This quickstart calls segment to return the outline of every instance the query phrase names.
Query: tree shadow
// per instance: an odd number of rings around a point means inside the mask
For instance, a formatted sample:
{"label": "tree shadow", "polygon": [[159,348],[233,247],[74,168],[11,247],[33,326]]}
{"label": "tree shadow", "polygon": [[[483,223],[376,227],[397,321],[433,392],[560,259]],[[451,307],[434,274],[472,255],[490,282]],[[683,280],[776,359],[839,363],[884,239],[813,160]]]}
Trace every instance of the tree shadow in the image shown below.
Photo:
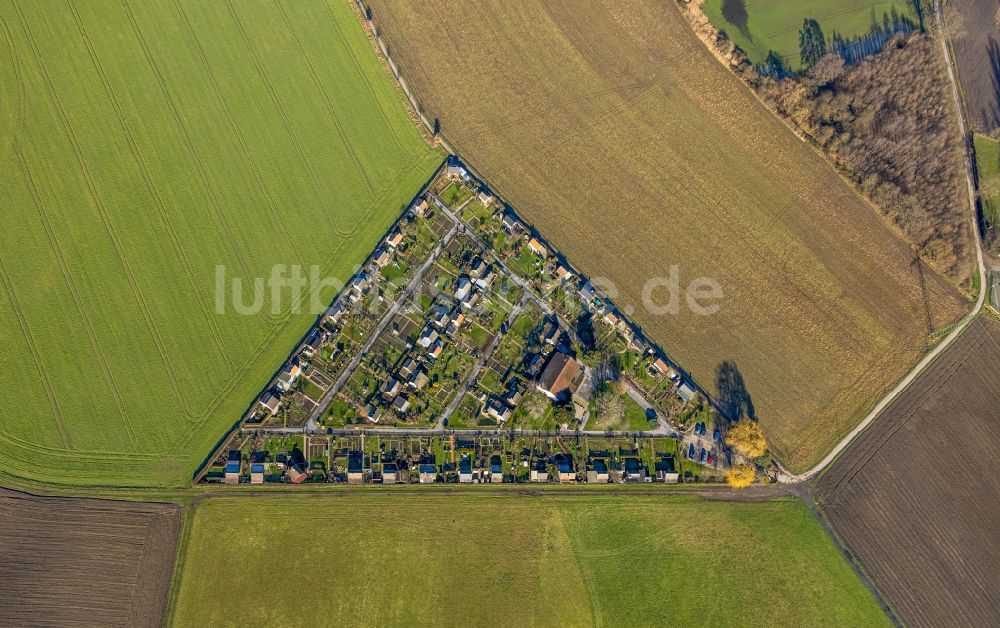
{"label": "tree shadow", "polygon": [[742,375],[734,362],[724,361],[717,366],[716,373],[716,381],[717,401],[721,412],[720,421],[723,425],[717,426],[725,430],[729,423],[737,421],[744,417],[756,419],[754,406],[750,395],[746,388]]}
{"label": "tree shadow", "polygon": [[748,15],[744,0],[723,0],[721,8],[722,15],[725,20],[737,28],[742,35],[752,42],[753,39],[748,29]]}
{"label": "tree shadow", "polygon": [[914,256],[911,262],[911,266],[915,268],[921,292],[921,296],[926,329],[928,336],[933,335],[934,329],[933,318],[930,303],[930,298],[928,292],[923,262],[919,255],[914,251]]}
{"label": "tree shadow", "polygon": [[988,111],[982,111],[984,121],[991,129],[1000,126],[1000,46],[995,38],[990,36],[987,43],[987,52],[990,64],[990,75],[993,87],[993,91],[994,101]]}

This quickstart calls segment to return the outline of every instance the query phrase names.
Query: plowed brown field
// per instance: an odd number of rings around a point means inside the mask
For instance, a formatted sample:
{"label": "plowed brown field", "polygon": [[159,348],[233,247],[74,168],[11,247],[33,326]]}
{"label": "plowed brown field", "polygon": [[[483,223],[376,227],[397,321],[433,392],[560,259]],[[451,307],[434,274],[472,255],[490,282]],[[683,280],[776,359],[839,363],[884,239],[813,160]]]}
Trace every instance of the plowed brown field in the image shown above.
{"label": "plowed brown field", "polygon": [[948,5],[948,10],[958,14],[961,26],[953,40],[962,84],[966,97],[968,110],[974,130],[989,133],[1000,126],[1000,26],[997,19],[1000,14],[1000,0],[952,0]]}
{"label": "plowed brown field", "polygon": [[162,626],[171,579],[180,524],[180,507],[173,505],[70,498],[46,498],[0,489],[0,626],[72,625],[129,626]]}
{"label": "plowed brown field", "polygon": [[[672,2],[662,0],[530,3],[373,0],[373,17],[428,119],[438,119],[446,140],[493,186],[590,277],[609,277],[617,286],[617,302],[707,388],[712,389],[720,363],[735,362],[776,453],[793,468],[802,469],[816,461],[923,352],[930,332],[955,320],[964,307],[960,295],[937,274],[915,262],[909,247],[840,179],[826,162],[796,137],[705,49]],[[654,277],[667,277],[676,263],[682,290],[697,276],[715,278],[724,290],[719,312],[709,317],[688,309],[682,294],[677,315],[657,315],[643,305],[643,290]],[[658,289],[652,296],[664,305],[667,292]]]}
{"label": "plowed brown field", "polygon": [[848,549],[855,555],[901,618],[909,625],[1000,625],[1000,460],[998,456],[1000,419],[1000,322],[982,317],[881,417],[847,451],[820,480],[815,498]]}

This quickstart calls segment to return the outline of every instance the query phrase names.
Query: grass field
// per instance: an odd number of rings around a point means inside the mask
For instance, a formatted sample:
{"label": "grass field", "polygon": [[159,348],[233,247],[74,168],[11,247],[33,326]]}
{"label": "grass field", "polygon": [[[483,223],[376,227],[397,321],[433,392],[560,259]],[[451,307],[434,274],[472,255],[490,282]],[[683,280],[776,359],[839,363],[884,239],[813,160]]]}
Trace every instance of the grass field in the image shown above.
{"label": "grass field", "polygon": [[178,588],[173,625],[512,625],[885,625],[887,620],[805,506],[795,501],[743,503],[705,501],[695,497],[587,494],[529,497],[515,493],[435,494],[410,490],[374,493],[210,498],[197,507]]}
{"label": "grass field", "polygon": [[836,30],[847,39],[868,34],[876,24],[881,24],[883,16],[895,10],[899,15],[911,15],[910,3],[904,0],[797,0],[793,2],[775,2],[768,0],[706,0],[701,9],[716,28],[725,31],[728,37],[743,49],[753,63],[763,63],[769,51],[773,50],[781,56],[787,67],[794,70],[800,68],[799,32],[805,19],[815,19],[819,24],[828,41]]}
{"label": "grass field", "polygon": [[984,237],[985,244],[994,250],[997,246],[997,229],[1000,229],[1000,142],[986,136],[975,134],[974,139],[979,185],[979,189],[981,196],[983,217],[988,228],[985,230]]}
{"label": "grass field", "polygon": [[[672,2],[592,3],[550,2],[510,9],[502,2],[484,2],[374,0],[373,17],[427,116],[439,119],[444,137],[483,177],[586,275],[610,279],[617,304],[708,390],[716,390],[717,371],[724,362],[734,362],[777,456],[797,470],[818,460],[923,353],[930,333],[956,320],[966,303],[942,277],[915,261],[909,246],[813,152],[757,101],[747,88],[711,55]],[[682,293],[699,276],[716,280],[724,295],[714,316],[695,313],[680,293],[676,314],[670,313],[668,291],[651,281],[669,278],[674,264]],[[471,88],[460,76],[483,77],[490,89]],[[648,286],[653,302],[667,313],[645,307],[643,293]]]}
{"label": "grass field", "polygon": [[[6,45],[0,64],[0,147],[5,226],[0,235],[0,381],[0,472],[37,480],[71,484],[155,485],[183,483],[241,413],[315,318],[308,304],[292,304],[288,289],[279,303],[266,294],[260,314],[238,315],[229,301],[224,315],[217,314],[216,266],[250,286],[254,278],[268,279],[274,264],[318,266],[325,275],[345,280],[443,158],[420,138],[348,2],[249,1],[43,2],[0,0],[0,25]],[[323,287],[322,299],[332,298],[333,288]]]}
{"label": "grass field", "polygon": [[817,483],[816,498],[838,535],[863,566],[907,626],[996,625],[1000,622],[1000,589],[996,585],[1000,567],[1000,463],[996,455],[1000,440],[997,435],[1000,393],[1000,323],[988,313],[973,322],[961,337],[839,458]]}
{"label": "grass field", "polygon": [[180,509],[177,505],[89,499],[47,498],[0,489],[0,624],[5,626],[70,625],[158,626],[163,624],[181,522]]}

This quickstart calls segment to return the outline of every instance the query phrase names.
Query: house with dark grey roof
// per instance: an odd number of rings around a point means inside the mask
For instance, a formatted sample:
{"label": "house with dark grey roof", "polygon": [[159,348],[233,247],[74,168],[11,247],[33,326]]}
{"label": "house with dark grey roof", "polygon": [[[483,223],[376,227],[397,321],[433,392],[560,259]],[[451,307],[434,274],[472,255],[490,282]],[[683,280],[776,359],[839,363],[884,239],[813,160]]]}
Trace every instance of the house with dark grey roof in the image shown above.
{"label": "house with dark grey roof", "polygon": [[679,480],[679,475],[675,468],[673,455],[666,455],[660,457],[655,464],[655,470],[656,480],[660,482],[671,483],[677,483]]}
{"label": "house with dark grey roof", "polygon": [[459,462],[459,483],[472,483],[473,479],[471,459],[466,455],[464,455]]}
{"label": "house with dark grey roof", "polygon": [[383,484],[395,484],[399,479],[398,467],[393,463],[383,464],[382,475],[382,480]]}
{"label": "house with dark grey roof", "polygon": [[594,459],[587,472],[587,482],[597,484],[607,484],[610,478],[608,468],[605,460],[601,459]]}
{"label": "house with dark grey roof", "polygon": [[360,484],[364,482],[363,453],[359,451],[353,451],[348,453],[347,476],[348,484]]}

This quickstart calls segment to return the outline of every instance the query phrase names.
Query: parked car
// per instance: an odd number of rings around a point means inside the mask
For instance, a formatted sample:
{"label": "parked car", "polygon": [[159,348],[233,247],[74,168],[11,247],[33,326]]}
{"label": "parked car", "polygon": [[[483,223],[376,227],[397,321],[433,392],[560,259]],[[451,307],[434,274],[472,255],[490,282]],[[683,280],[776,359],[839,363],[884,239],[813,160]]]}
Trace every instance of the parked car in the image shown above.
{"label": "parked car", "polygon": [[693,443],[692,442],[689,446],[688,453],[687,455],[688,459],[693,460],[695,456],[695,447]]}
{"label": "parked car", "polygon": [[713,437],[714,441],[719,442],[721,442],[721,434],[720,430],[716,429],[715,429],[713,433]]}
{"label": "parked car", "polygon": [[699,458],[699,463],[701,464],[705,464],[707,459],[707,451],[703,448],[702,447]]}
{"label": "parked car", "polygon": [[714,458],[712,454],[710,452],[707,459],[707,463],[710,465],[712,465],[714,461]]}

